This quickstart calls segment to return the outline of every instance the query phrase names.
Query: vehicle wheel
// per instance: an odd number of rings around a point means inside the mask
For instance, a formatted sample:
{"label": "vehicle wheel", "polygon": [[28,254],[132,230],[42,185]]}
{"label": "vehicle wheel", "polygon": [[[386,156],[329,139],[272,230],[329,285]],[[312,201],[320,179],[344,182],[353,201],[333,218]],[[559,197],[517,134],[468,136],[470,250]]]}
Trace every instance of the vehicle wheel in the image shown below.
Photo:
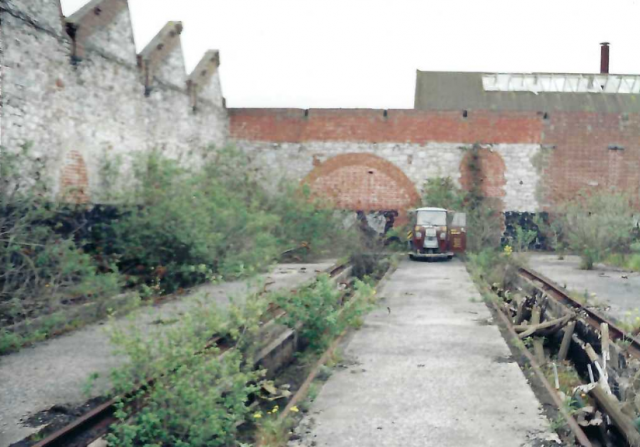
{"label": "vehicle wheel", "polygon": [[415,260],[415,256],[414,255],[410,253],[409,255],[409,259],[413,261]]}
{"label": "vehicle wheel", "polygon": [[449,255],[448,257],[447,255],[447,260],[449,260],[449,261],[453,259],[453,255]]}

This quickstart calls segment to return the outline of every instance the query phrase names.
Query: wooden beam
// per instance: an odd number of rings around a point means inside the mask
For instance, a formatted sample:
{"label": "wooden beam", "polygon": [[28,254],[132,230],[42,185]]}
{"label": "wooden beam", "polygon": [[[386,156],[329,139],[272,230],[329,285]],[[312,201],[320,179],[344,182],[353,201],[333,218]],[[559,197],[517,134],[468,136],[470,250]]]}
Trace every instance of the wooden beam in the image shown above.
{"label": "wooden beam", "polygon": [[564,335],[562,341],[558,355],[558,360],[562,362],[566,360],[571,343],[573,334],[575,327],[575,321],[571,321],[566,327],[564,331]]}
{"label": "wooden beam", "polygon": [[600,383],[589,392],[599,404],[599,405],[611,419],[613,423],[624,436],[631,447],[640,447],[640,434],[637,429],[631,418],[630,418],[622,412],[620,403],[613,396],[608,394],[602,387]]}

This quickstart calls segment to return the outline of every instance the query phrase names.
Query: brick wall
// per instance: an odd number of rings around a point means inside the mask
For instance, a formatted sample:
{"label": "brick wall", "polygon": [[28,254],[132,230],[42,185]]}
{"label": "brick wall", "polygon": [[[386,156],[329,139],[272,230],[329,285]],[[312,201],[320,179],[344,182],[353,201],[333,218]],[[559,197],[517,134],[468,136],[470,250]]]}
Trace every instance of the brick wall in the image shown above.
{"label": "brick wall", "polygon": [[[333,198],[337,187],[342,193],[342,199],[337,201],[347,208],[357,208],[356,203],[363,209],[396,209],[404,206],[420,194],[427,179],[439,176],[449,176],[466,187],[468,151],[474,144],[480,144],[483,174],[487,184],[482,188],[488,196],[499,198],[508,211],[535,211],[538,206],[536,194],[539,174],[533,163],[540,147],[543,125],[542,115],[535,113],[503,113],[484,111],[468,113],[465,118],[461,112],[438,112],[411,110],[328,110],[270,109],[230,109],[230,134],[236,145],[251,155],[257,167],[281,173],[296,182],[314,176],[341,161],[347,160],[344,155],[375,155],[396,169],[406,178],[402,183],[410,182],[414,188],[403,187],[404,191],[416,191],[395,200],[396,207],[389,207],[399,181],[384,181],[387,191],[381,192],[378,186],[368,189],[357,197],[355,191],[362,191],[362,186],[371,180],[369,157],[359,157],[363,162],[359,168],[350,164],[349,173],[344,170],[340,177],[347,179],[339,189],[333,180],[326,179],[316,184],[315,188]],[[352,190],[347,190],[350,184],[358,186]],[[378,198],[383,196],[384,200],[378,203]]]}
{"label": "brick wall", "polygon": [[638,197],[640,190],[640,116],[615,113],[604,114],[581,112],[555,112],[545,124],[542,141],[547,149],[541,163],[544,174],[543,194],[546,199],[545,206],[549,206],[558,201],[572,197],[582,190],[607,189],[613,188],[626,191]]}
{"label": "brick wall", "polygon": [[[465,118],[462,111],[370,110],[230,109],[230,134],[235,144],[252,156],[257,166],[283,173],[294,181],[301,180],[343,154],[374,154],[395,166],[410,180],[419,194],[427,178],[449,175],[463,187],[469,187],[468,149],[475,144],[480,144],[480,169],[481,189],[487,196],[499,199],[506,211],[534,212],[546,209],[586,188],[616,188],[638,195],[640,187],[640,115],[557,112],[545,116],[537,112],[469,111]],[[352,173],[354,184],[365,182],[356,175],[366,176],[366,162],[360,174]],[[353,192],[345,195],[350,203],[354,201]]]}
{"label": "brick wall", "polygon": [[359,109],[313,109],[306,111],[299,109],[230,109],[231,129],[231,137],[237,139],[295,143],[313,141],[353,141],[374,143],[385,142],[410,143],[424,144],[428,142],[485,143],[539,143],[543,122],[541,115],[534,112],[516,112],[504,113],[485,111],[473,111],[468,113],[466,119],[461,111],[384,110]]}
{"label": "brick wall", "polygon": [[[223,105],[218,73],[213,69],[194,92],[188,88],[179,33],[173,36],[171,26],[163,28],[146,55],[154,62],[148,78],[144,77],[135,48],[127,3],[123,0],[94,1],[67,20],[75,30],[73,39],[66,32],[58,1],[53,0],[0,0],[0,19],[2,23],[2,99],[1,144],[9,150],[16,150],[24,144],[31,144],[33,155],[46,159],[52,190],[56,197],[82,201],[101,202],[102,185],[101,166],[106,158],[121,158],[124,179],[130,174],[131,159],[138,153],[157,149],[172,157],[196,164],[212,144],[219,147],[225,144],[228,136],[228,115]],[[67,195],[65,188],[76,192]]]}

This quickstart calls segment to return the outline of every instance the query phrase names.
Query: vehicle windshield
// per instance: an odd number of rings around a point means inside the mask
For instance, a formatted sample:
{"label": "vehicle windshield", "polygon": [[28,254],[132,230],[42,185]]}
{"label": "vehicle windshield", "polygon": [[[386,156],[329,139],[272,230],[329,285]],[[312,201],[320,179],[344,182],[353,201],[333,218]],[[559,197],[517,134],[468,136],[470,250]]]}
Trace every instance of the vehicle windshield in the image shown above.
{"label": "vehicle windshield", "polygon": [[423,226],[446,226],[446,216],[447,216],[445,211],[418,211],[416,224]]}

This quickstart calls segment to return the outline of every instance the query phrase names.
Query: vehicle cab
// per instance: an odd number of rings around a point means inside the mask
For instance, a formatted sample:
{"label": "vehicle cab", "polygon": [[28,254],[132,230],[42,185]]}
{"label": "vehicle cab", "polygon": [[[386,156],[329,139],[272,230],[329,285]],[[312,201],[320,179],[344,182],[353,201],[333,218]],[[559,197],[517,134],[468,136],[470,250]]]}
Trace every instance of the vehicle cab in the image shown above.
{"label": "vehicle cab", "polygon": [[466,215],[441,208],[424,207],[409,211],[410,229],[408,233],[408,248],[410,258],[431,258],[452,259],[455,254],[464,252],[466,248]]}

